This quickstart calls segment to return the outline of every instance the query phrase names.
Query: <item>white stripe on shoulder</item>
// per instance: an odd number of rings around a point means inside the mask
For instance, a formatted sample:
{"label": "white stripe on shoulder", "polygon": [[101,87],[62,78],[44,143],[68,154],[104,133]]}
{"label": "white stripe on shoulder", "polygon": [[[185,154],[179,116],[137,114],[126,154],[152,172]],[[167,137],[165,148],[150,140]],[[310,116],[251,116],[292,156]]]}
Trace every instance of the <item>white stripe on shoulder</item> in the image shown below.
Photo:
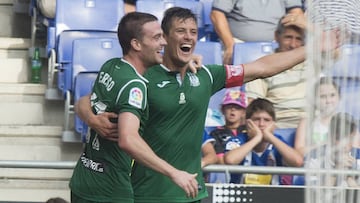
{"label": "white stripe on shoulder", "polygon": [[138,76],[139,77],[148,83],[148,81],[144,76],[139,73],[138,72],[134,66],[126,60],[122,58],[121,57],[121,61],[128,64],[131,68],[132,66],[132,68]]}
{"label": "white stripe on shoulder", "polygon": [[212,84],[213,82],[213,77],[211,73],[208,68],[204,65],[202,65],[202,67],[208,74],[210,78],[211,82]]}
{"label": "white stripe on shoulder", "polygon": [[144,85],[145,93],[144,91],[145,98],[144,96],[145,101],[145,105],[144,108],[146,108],[147,102],[147,87],[144,81],[139,79],[133,79],[135,80],[131,80],[126,83],[120,90],[116,99],[116,103],[118,103],[119,100],[122,93],[126,87],[130,84],[134,82],[138,82]]}

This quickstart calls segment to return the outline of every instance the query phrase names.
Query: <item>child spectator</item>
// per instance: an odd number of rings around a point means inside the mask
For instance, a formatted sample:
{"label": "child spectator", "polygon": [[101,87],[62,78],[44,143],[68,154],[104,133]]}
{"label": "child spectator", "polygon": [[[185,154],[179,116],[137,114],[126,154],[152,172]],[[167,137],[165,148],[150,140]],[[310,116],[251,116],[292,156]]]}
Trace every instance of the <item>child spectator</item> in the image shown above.
{"label": "child spectator", "polygon": [[[226,143],[231,137],[235,137],[242,132],[246,128],[244,127],[245,121],[246,97],[245,93],[240,91],[240,89],[227,89],[221,106],[221,110],[224,116],[225,120],[225,125],[217,128],[209,133],[215,140],[215,145],[214,145],[216,153],[218,157],[217,164],[224,164],[224,160],[223,157]],[[226,183],[229,178],[226,178],[226,173],[210,173],[209,182],[214,183]]]}
{"label": "child spectator", "polygon": [[221,112],[223,113],[225,120],[225,125],[214,130],[209,134],[216,139],[215,145],[215,149],[219,159],[218,164],[224,164],[223,156],[225,144],[227,140],[234,136],[235,137],[243,131],[245,122],[245,110],[247,105],[246,102],[246,96],[244,92],[242,92],[238,89],[228,89],[225,93],[221,107]]}
{"label": "child spectator", "polygon": [[[274,134],[275,124],[275,112],[272,103],[265,99],[257,98],[246,109],[246,123],[247,131],[235,137],[230,138],[226,144],[224,159],[226,164],[250,166],[293,166],[295,167],[302,166],[303,162],[303,158],[292,148],[285,142],[281,136]],[[282,179],[282,176],[267,174],[231,174],[231,183],[238,183],[264,185],[292,184],[292,181],[287,178]]]}
{"label": "child spectator", "polygon": [[[358,140],[359,135],[357,126],[357,122],[350,114],[341,112],[336,114],[332,117],[329,125],[328,140],[324,143],[320,145],[309,153],[307,159],[307,166],[310,168],[333,169],[360,169],[357,165],[356,155],[352,153],[353,148],[355,150],[354,145]],[[344,174],[322,174],[321,179],[317,176],[310,179],[313,181],[320,181],[320,184],[335,186],[345,185],[354,187],[358,185],[355,177]]]}
{"label": "child spectator", "polygon": [[[306,144],[305,136],[308,128],[306,126],[306,118],[304,118],[300,121],[295,137],[294,147],[303,157],[306,152],[305,146],[309,146],[316,145],[322,143],[327,139],[327,135],[330,121],[332,116],[337,113],[340,100],[340,96],[341,92],[339,87],[332,78],[328,77],[322,77],[316,85],[315,88],[315,94],[317,99],[315,108],[315,114],[312,131],[311,135],[310,143]],[[312,147],[306,147],[310,149]]]}

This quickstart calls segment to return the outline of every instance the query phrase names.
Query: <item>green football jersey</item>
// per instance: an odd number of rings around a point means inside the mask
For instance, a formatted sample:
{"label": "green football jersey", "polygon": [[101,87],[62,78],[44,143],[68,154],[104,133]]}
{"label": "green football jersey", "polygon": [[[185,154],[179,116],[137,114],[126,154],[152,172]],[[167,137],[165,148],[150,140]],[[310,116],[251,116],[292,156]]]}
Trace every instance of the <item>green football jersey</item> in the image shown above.
{"label": "green football jersey", "polygon": [[202,174],[201,163],[201,146],[205,120],[208,104],[211,96],[225,86],[226,76],[225,68],[221,65],[213,65],[205,67],[199,70],[196,75],[188,71],[182,81],[178,72],[171,72],[162,65],[150,68],[144,75],[149,81],[148,89],[149,89],[148,99],[150,115],[143,137],[156,154],[178,169],[184,170],[190,173],[197,173],[197,180],[199,184],[199,194],[195,199],[187,198],[185,192],[167,177],[148,168],[140,164],[135,163],[132,174],[132,180],[135,197],[135,202],[191,202],[205,198],[208,194],[207,193]]}
{"label": "green football jersey", "polygon": [[[99,202],[124,202],[129,203],[133,202],[133,192],[130,179],[131,167],[131,157],[119,148],[118,143],[104,139],[93,130],[91,130],[87,137],[85,148],[74,170],[70,183],[71,191],[78,196],[87,200]],[[140,120],[140,128],[139,133],[142,134],[145,122],[148,118],[147,91],[147,80],[143,77],[129,64],[123,59],[116,58],[108,61],[103,65],[94,84],[91,96],[91,106],[95,114],[100,114],[104,112],[113,112],[118,114],[122,112],[130,112],[137,116]]]}

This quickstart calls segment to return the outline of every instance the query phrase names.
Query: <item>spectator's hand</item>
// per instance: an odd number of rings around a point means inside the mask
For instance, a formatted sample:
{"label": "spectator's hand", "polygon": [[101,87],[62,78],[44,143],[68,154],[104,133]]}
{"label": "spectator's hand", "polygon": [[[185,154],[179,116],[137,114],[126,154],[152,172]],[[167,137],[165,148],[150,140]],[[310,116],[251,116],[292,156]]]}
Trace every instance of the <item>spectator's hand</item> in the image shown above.
{"label": "spectator's hand", "polygon": [[253,139],[255,137],[259,136],[262,138],[259,140],[263,139],[263,134],[259,127],[250,119],[247,119],[247,130],[249,138],[249,139]]}
{"label": "spectator's hand", "polygon": [[114,123],[109,120],[111,119],[115,119],[119,116],[117,114],[110,112],[105,112],[94,116],[93,118],[88,120],[89,126],[93,129],[100,135],[105,138],[112,141],[117,141],[118,135],[117,123]]}
{"label": "spectator's hand", "polygon": [[359,184],[358,184],[356,179],[354,177],[350,176],[349,175],[346,179],[348,186],[353,187],[359,187]]}
{"label": "spectator's hand", "polygon": [[322,52],[336,51],[336,49],[340,47],[344,39],[342,39],[341,33],[339,29],[335,29],[331,30],[323,31],[321,34],[320,48]]}
{"label": "spectator's hand", "polygon": [[184,171],[178,170],[177,171],[177,172],[173,174],[172,174],[171,178],[173,182],[174,182],[186,192],[187,197],[195,198],[198,194],[199,188],[197,180],[196,181],[197,174],[191,174]]}
{"label": "spectator's hand", "polygon": [[274,121],[273,121],[263,130],[264,138],[266,141],[270,141],[270,136],[274,136],[274,131],[276,126]]}
{"label": "spectator's hand", "polygon": [[288,14],[283,17],[285,18],[282,18],[281,23],[285,26],[296,26],[302,29],[306,29],[307,27],[307,20],[305,15],[301,14]]}
{"label": "spectator's hand", "polygon": [[225,48],[223,56],[223,64],[233,64],[233,47],[229,47],[231,48]]}
{"label": "spectator's hand", "polygon": [[348,169],[351,169],[353,166],[355,162],[356,164],[356,159],[348,153],[344,153],[343,159],[344,163],[344,167]]}
{"label": "spectator's hand", "polygon": [[192,73],[197,73],[197,70],[201,68],[203,64],[202,63],[202,59],[203,59],[202,55],[193,54],[192,57],[192,58],[188,64],[188,68],[190,69]]}

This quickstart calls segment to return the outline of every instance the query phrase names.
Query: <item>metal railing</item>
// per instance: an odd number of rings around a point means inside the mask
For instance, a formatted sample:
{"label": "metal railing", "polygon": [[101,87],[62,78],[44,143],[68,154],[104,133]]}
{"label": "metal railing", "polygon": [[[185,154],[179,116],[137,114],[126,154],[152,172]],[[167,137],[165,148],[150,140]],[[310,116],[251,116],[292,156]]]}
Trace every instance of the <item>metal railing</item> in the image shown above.
{"label": "metal railing", "polygon": [[[249,173],[272,174],[280,174],[299,175],[303,175],[307,173],[322,174],[340,174],[355,175],[359,175],[359,170],[347,170],[335,169],[331,170],[327,169],[313,169],[293,167],[278,167],[280,166],[272,167],[268,166],[264,167],[260,166],[251,166],[229,165],[209,165],[202,170],[205,172],[214,172],[237,173]],[[20,160],[0,160],[0,168],[28,168],[37,169],[35,168],[44,169],[73,169],[77,163],[74,161],[32,161],[28,160],[24,161]]]}

